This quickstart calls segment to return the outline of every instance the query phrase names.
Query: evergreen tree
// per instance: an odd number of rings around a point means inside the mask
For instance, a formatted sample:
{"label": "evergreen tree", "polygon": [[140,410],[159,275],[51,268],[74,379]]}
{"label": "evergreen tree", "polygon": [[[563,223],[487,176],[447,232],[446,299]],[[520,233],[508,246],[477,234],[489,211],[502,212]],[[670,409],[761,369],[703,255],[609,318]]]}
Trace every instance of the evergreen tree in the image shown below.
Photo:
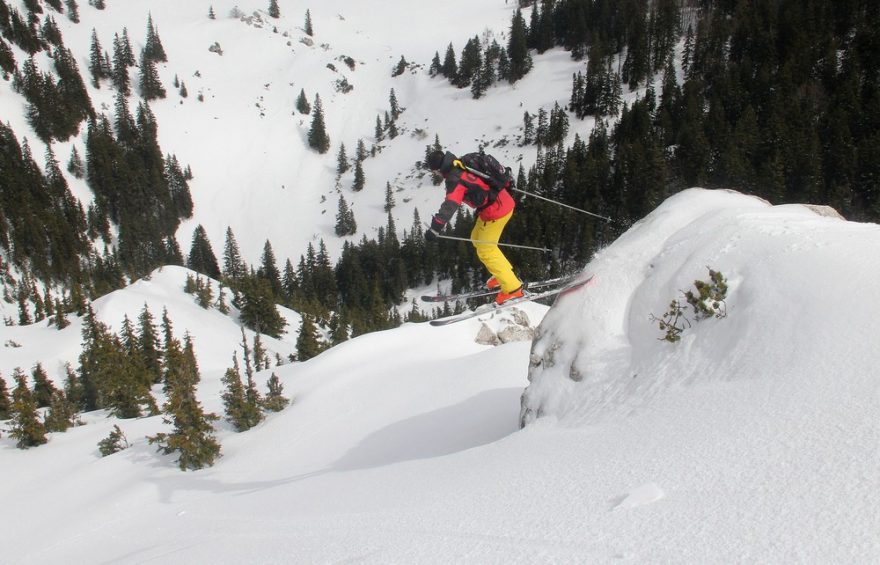
{"label": "evergreen tree", "polygon": [[209,6],[209,11],[208,15],[209,19],[216,19],[215,12],[214,14],[213,6]]}
{"label": "evergreen tree", "polygon": [[214,414],[205,412],[196,397],[196,384],[200,378],[193,358],[182,351],[179,342],[172,337],[166,348],[166,360],[169,370],[166,380],[167,401],[163,407],[164,421],[174,427],[171,433],[159,433],[154,436],[148,436],[149,444],[158,444],[158,451],[164,454],[178,454],[177,464],[181,470],[196,470],[212,465],[221,452],[220,445],[216,440],[211,422],[220,418]]}
{"label": "evergreen tree", "polygon": [[270,0],[268,11],[269,16],[276,19],[280,17],[280,11],[277,0]]}
{"label": "evergreen tree", "polygon": [[130,38],[126,27],[123,28],[121,43],[122,59],[128,68],[136,65],[136,61]]}
{"label": "evergreen tree", "polygon": [[38,408],[49,407],[53,395],[57,390],[49,379],[47,374],[42,366],[42,364],[38,362],[32,370],[33,388],[33,399]]}
{"label": "evergreen tree", "polygon": [[357,230],[357,226],[354,217],[353,213],[342,195],[340,195],[338,206],[338,211],[336,217],[335,234],[340,237],[355,234]]}
{"label": "evergreen tree", "polygon": [[514,83],[522,78],[531,70],[532,64],[532,60],[528,50],[526,25],[520,9],[516,10],[512,21],[507,48],[507,52],[510,62],[509,76],[508,79],[510,83]]}
{"label": "evergreen tree", "polygon": [[147,377],[151,384],[157,384],[162,381],[163,375],[163,368],[162,359],[163,353],[158,333],[158,329],[154,322],[153,316],[149,309],[148,305],[145,303],[138,317],[138,328],[137,341],[140,357],[142,358]]}
{"label": "evergreen tree", "polygon": [[222,382],[226,388],[222,396],[227,421],[231,423],[236,432],[242,432],[252,428],[263,419],[258,409],[254,409],[249,403],[246,394],[245,388],[242,383],[237,355],[233,355],[233,367],[226,370]]}
{"label": "evergreen tree", "polygon": [[105,457],[128,448],[130,445],[124,433],[118,425],[114,425],[109,435],[105,438],[98,442],[97,446],[102,456]]}
{"label": "evergreen tree", "polygon": [[397,99],[394,88],[391,88],[389,96],[389,104],[391,116],[392,120],[396,120],[402,112]]}
{"label": "evergreen tree", "polygon": [[13,375],[16,385],[13,391],[11,409],[12,416],[9,431],[11,438],[17,440],[16,445],[20,450],[41,445],[47,442],[45,426],[40,422],[36,403],[27,385],[27,379],[25,375],[20,369],[16,368]]}
{"label": "evergreen tree", "polygon": [[8,420],[11,416],[11,402],[6,382],[1,375],[0,378],[0,420]]}
{"label": "evergreen tree", "polygon": [[79,18],[78,5],[76,0],[66,0],[67,13],[69,20],[75,23],[79,23],[80,19]]}
{"label": "evergreen tree", "polygon": [[439,56],[439,52],[435,51],[435,53],[430,66],[429,71],[429,75],[434,78],[436,75],[441,73],[442,65]]}
{"label": "evergreen tree", "polygon": [[365,174],[363,168],[362,161],[363,160],[359,159],[355,161],[355,167],[353,185],[352,189],[356,192],[361,191],[365,185]]}
{"label": "evergreen tree", "polygon": [[386,187],[385,200],[384,211],[390,212],[396,204],[392,188],[390,182],[386,182]]}
{"label": "evergreen tree", "polygon": [[187,267],[195,271],[206,275],[214,279],[219,280],[221,275],[219,266],[206,232],[201,224],[196,227],[193,233],[192,243],[187,262]]}
{"label": "evergreen tree", "polygon": [[478,38],[474,37],[467,42],[462,52],[457,74],[453,84],[460,88],[465,88],[471,85],[472,81],[479,71],[483,62],[482,52]]}
{"label": "evergreen tree", "polygon": [[261,259],[261,265],[257,275],[266,280],[269,284],[275,297],[280,297],[282,289],[280,273],[276,261],[273,249],[268,238],[265,243]]}
{"label": "evergreen tree", "polygon": [[458,69],[454,49],[452,43],[450,43],[447,48],[442,66],[440,68],[441,75],[454,82],[458,73]]}
{"label": "evergreen tree", "polygon": [[268,411],[277,412],[283,410],[291,401],[283,395],[283,386],[278,376],[273,372],[267,382],[268,393],[262,403],[262,407]]}
{"label": "evergreen tree", "polygon": [[77,150],[75,145],[72,147],[70,159],[68,163],[67,170],[76,178],[80,179],[84,177],[85,173],[85,169],[84,164]]}
{"label": "evergreen tree", "polygon": [[76,408],[66,397],[62,391],[56,390],[52,395],[49,406],[44,418],[44,425],[47,432],[63,432],[76,424]]}
{"label": "evergreen tree", "polygon": [[337,159],[337,175],[341,176],[343,174],[348,171],[350,167],[346,153],[345,147],[344,143],[341,143]]}
{"label": "evergreen tree", "polygon": [[224,260],[223,275],[229,279],[234,280],[242,278],[246,275],[246,267],[240,253],[239,248],[233,233],[231,227],[227,227],[224,249]]}
{"label": "evergreen tree", "polygon": [[317,330],[311,317],[307,314],[303,314],[299,333],[296,344],[298,361],[305,361],[318,355],[321,350],[320,341],[319,343]]}
{"label": "evergreen tree", "polygon": [[376,119],[376,123],[374,132],[374,136],[377,143],[382,141],[384,138],[384,127],[380,116],[377,115]]}
{"label": "evergreen tree", "polygon": [[392,77],[396,77],[401,75],[407,70],[408,63],[403,55],[402,55],[396,66],[392,73]]}
{"label": "evergreen tree", "polygon": [[139,86],[142,98],[147,101],[159,98],[166,98],[166,92],[161,83],[155,64],[155,60],[147,55],[146,48],[142,53],[141,57]]}
{"label": "evergreen tree", "polygon": [[[117,33],[114,37],[113,46],[112,66],[109,70],[109,76],[111,77],[118,94],[126,96],[130,95],[130,79],[122,43]],[[96,75],[93,70],[93,77]],[[96,86],[99,84],[95,81]]]}
{"label": "evergreen tree", "polygon": [[309,114],[311,111],[311,106],[305,94],[304,89],[301,89],[300,93],[296,100],[295,105],[296,109],[302,114]]}
{"label": "evergreen tree", "polygon": [[308,135],[309,146],[322,154],[328,152],[330,145],[330,141],[325,128],[323,111],[320,97],[316,93],[314,106],[312,115],[313,115],[311,126]]}
{"label": "evergreen tree", "polygon": [[157,32],[154,26],[151,14],[149,14],[147,32],[145,46],[142,55],[142,60],[148,60],[154,62],[167,62],[167,57]]}
{"label": "evergreen tree", "polygon": [[239,309],[241,322],[251,329],[277,338],[283,333],[286,322],[278,312],[274,300],[274,294],[269,282],[265,278],[255,277],[245,277],[239,281],[239,297],[233,302]]}
{"label": "evergreen tree", "polygon": [[311,18],[310,11],[307,9],[305,13],[304,32],[309,36],[313,36],[314,32]]}

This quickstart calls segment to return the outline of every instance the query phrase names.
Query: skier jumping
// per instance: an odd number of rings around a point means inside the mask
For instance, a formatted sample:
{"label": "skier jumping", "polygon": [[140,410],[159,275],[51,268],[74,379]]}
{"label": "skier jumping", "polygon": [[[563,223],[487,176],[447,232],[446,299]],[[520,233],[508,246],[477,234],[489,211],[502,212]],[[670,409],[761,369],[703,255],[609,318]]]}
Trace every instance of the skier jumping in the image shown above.
{"label": "skier jumping", "polygon": [[499,305],[511,299],[524,296],[523,284],[514,273],[513,268],[497,244],[504,228],[512,216],[516,203],[505,186],[495,191],[483,179],[467,170],[452,152],[437,150],[429,154],[426,160],[427,167],[445,177],[446,197],[439,210],[432,218],[431,227],[425,233],[426,240],[431,241],[436,239],[462,203],[476,210],[477,218],[471,234],[478,257],[491,274],[485,286],[490,290],[501,288],[494,301]]}

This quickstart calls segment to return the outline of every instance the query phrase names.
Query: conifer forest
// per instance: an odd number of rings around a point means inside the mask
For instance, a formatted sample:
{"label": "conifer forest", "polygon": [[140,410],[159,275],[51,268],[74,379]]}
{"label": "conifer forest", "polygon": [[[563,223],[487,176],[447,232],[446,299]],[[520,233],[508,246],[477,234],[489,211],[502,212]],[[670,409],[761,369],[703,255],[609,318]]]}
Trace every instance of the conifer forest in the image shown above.
{"label": "conifer forest", "polygon": [[[514,170],[516,187],[610,219],[574,214],[518,195],[517,215],[504,234],[506,241],[552,249],[552,254],[508,251],[522,278],[530,280],[572,272],[674,192],[689,187],[734,188],[775,203],[829,204],[849,220],[877,222],[880,210],[880,4],[869,0],[550,0],[520,1],[505,35],[508,43],[483,46],[476,34],[465,46],[440,45],[427,73],[477,97],[492,97],[492,84],[522,80],[547,50],[562,48],[584,67],[571,77],[569,104],[523,114],[519,144],[538,154],[534,166]],[[54,18],[77,18],[76,1],[29,0],[25,14],[0,0],[0,72],[28,102],[27,119],[42,141],[65,140],[85,130],[85,153],[35,155],[26,141],[0,121],[0,231],[6,300],[22,304],[21,324],[40,317],[88,312],[87,301],[121,287],[162,265],[184,265],[224,283],[247,325],[271,336],[284,331],[273,305],[284,304],[306,314],[306,321],[330,328],[334,341],[436,315],[403,301],[405,290],[448,277],[456,290],[480,285],[486,276],[469,243],[426,243],[422,234],[433,210],[417,212],[410,225],[398,226],[391,215],[376,237],[348,243],[334,263],[322,242],[299,249],[299,257],[276,257],[268,239],[259,265],[244,263],[231,228],[219,258],[202,229],[188,242],[177,242],[176,229],[194,213],[188,183],[198,173],[159,146],[150,102],[186,85],[162,85],[153,66],[167,57],[152,20],[146,22],[146,48],[135,54],[124,29],[107,49],[94,36],[89,68],[79,68],[58,29]],[[320,154],[329,150],[321,98],[300,92],[299,112],[313,115],[308,143]],[[85,210],[68,188],[61,168],[86,181],[96,198]],[[118,93],[112,112],[92,106],[85,82]],[[395,120],[401,111],[391,89],[391,111],[376,123],[376,138],[397,135]],[[10,44],[30,54],[50,52],[55,69],[41,73],[30,59],[17,60]],[[344,236],[357,230],[354,217],[340,196],[336,235]],[[451,235],[468,238],[473,218],[463,209],[450,225]],[[340,169],[358,168],[370,152],[361,146],[351,162],[339,146]],[[587,117],[598,120],[588,139],[567,134]],[[154,410],[146,398],[134,398],[118,411]],[[645,95],[629,105],[621,102],[621,92],[647,87]],[[436,139],[424,149],[429,151],[460,140]],[[134,89],[142,95],[134,109],[125,98]],[[138,84],[129,84],[129,68],[137,67]],[[93,328],[87,343],[97,343],[102,333]],[[389,186],[386,211],[395,206]]]}

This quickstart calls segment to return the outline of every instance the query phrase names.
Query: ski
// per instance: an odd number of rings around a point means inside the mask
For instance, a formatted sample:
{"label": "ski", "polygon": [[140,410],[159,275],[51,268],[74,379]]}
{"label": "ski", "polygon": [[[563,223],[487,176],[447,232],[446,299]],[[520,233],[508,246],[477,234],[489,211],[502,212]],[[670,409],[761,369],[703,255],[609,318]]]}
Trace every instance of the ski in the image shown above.
{"label": "ski", "polygon": [[[446,301],[452,302],[496,295],[499,291],[499,289],[492,290],[482,289],[473,291],[447,295],[437,294],[439,295],[425,295],[421,296],[421,300],[427,302],[441,303]],[[540,281],[524,283],[524,289],[529,289],[542,288],[547,286],[562,285],[575,279],[579,275],[571,275]]]}
{"label": "ski", "polygon": [[527,302],[533,301],[565,294],[579,288],[592,284],[595,277],[591,276],[583,280],[574,280],[553,289],[537,293],[531,293],[519,298],[509,300],[500,305],[494,303],[483,305],[474,309],[450,316],[428,321],[431,326],[443,326],[469,319],[482,315],[492,313]]}

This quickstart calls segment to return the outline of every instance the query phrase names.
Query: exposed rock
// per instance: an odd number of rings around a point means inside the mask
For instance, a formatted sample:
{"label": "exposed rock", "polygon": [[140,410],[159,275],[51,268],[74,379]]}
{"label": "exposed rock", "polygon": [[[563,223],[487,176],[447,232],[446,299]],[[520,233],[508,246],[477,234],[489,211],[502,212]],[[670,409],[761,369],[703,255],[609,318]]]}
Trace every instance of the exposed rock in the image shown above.
{"label": "exposed rock", "polygon": [[482,345],[489,345],[494,346],[499,345],[502,343],[498,336],[486,323],[482,323],[481,327],[475,339],[475,342]]}
{"label": "exposed rock", "polygon": [[534,329],[530,327],[525,327],[517,325],[509,325],[498,332],[498,339],[503,343],[507,343],[517,341],[531,341],[534,336]]}

